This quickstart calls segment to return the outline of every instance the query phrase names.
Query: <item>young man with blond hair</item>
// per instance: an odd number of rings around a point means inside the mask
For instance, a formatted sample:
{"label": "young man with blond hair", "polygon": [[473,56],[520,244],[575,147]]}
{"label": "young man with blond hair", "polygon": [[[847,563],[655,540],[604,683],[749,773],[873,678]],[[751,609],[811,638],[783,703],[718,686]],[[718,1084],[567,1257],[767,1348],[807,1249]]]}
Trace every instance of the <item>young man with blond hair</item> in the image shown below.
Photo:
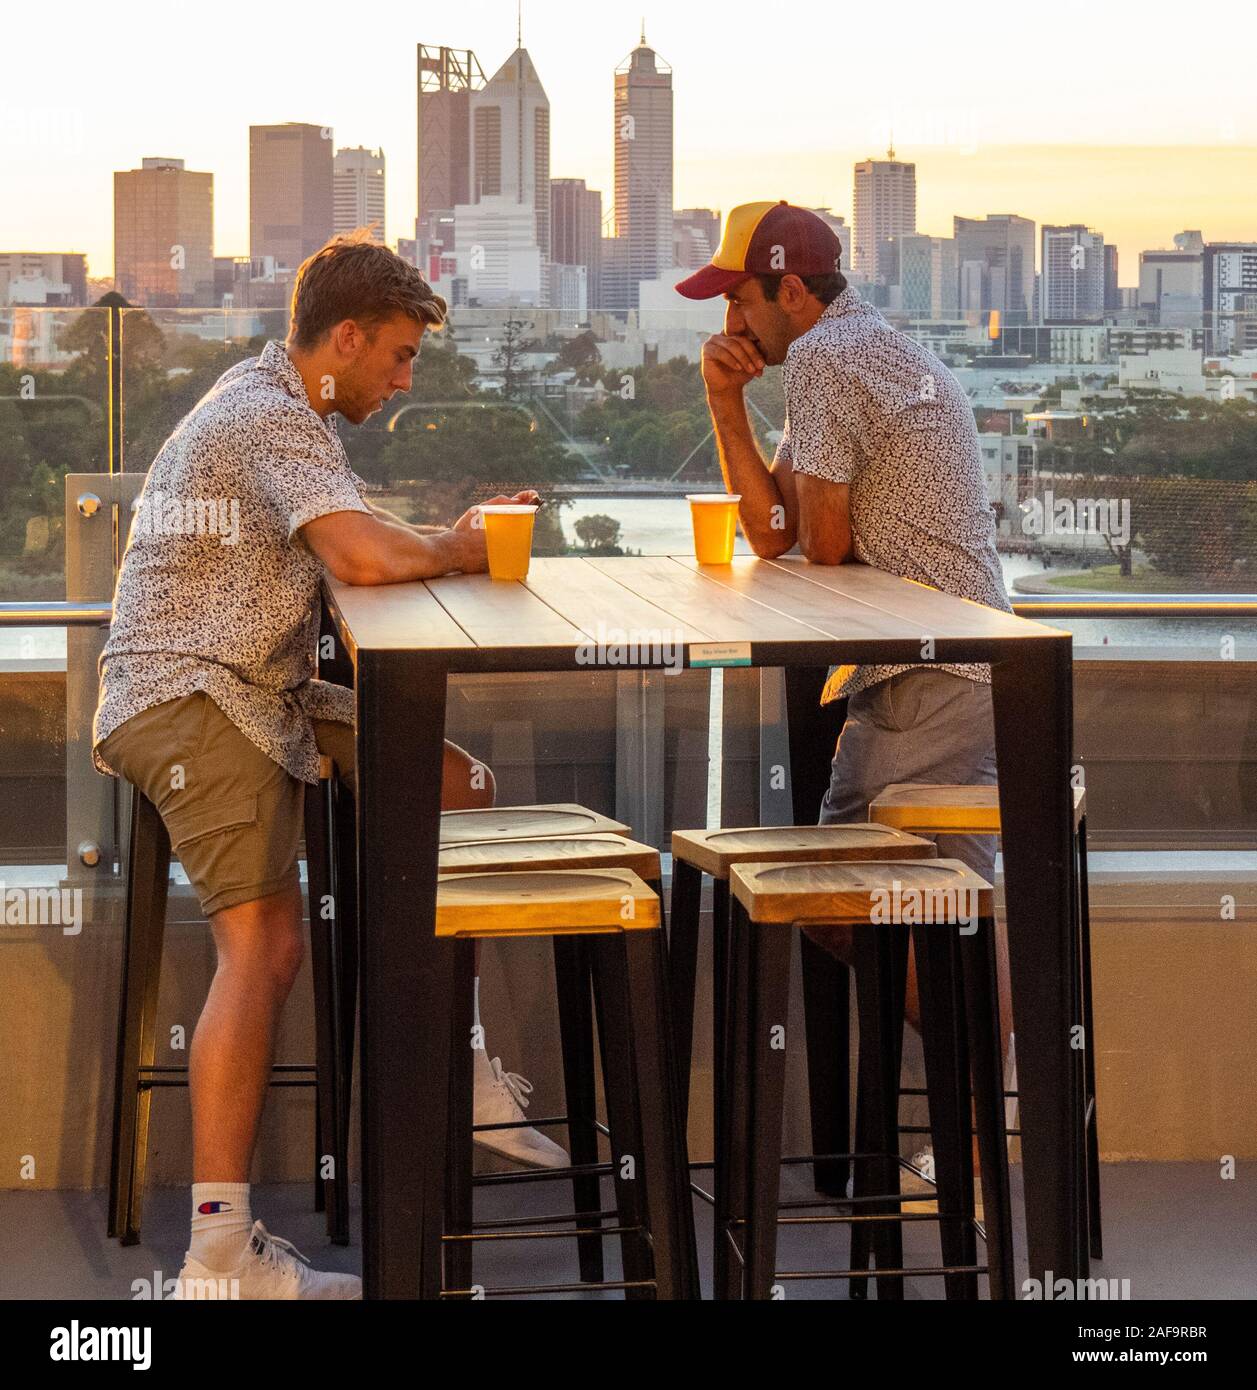
{"label": "young man with blond hair", "polygon": [[[100,698],[93,729],[93,759],[99,772],[127,777],[156,805],[213,932],[218,966],[189,1051],[189,1081],[193,1126],[192,1239],[180,1279],[237,1279],[241,1297],[264,1299],[360,1299],[357,1277],[315,1272],[251,1215],[250,1168],[270,1076],[279,1020],[303,958],[302,902],[297,863],[305,784],[318,782],[320,753],[328,753],[353,788],[353,691],[315,679],[320,583],[325,571],[351,585],[382,585],[487,569],[484,533],[474,507],[447,529],[411,526],[370,504],[337,436],[335,415],[360,425],[399,391],[408,391],[424,334],[445,324],[446,306],[417,271],[363,235],[336,238],[304,263],[296,280],[288,339],[229,369],[175,429],[150,468],[139,505],[190,498],[231,501],[234,538],[137,523],[125,554],[116,590],[112,629],[100,660]],[[477,1052],[476,1122],[519,1123],[526,1094],[518,1079]],[[448,810],[492,805],[493,776],[462,749],[446,744],[441,801]],[[515,1158],[545,1168],[567,1163],[566,1153],[532,1129],[494,1132]],[[532,491],[502,501],[537,501]]]}

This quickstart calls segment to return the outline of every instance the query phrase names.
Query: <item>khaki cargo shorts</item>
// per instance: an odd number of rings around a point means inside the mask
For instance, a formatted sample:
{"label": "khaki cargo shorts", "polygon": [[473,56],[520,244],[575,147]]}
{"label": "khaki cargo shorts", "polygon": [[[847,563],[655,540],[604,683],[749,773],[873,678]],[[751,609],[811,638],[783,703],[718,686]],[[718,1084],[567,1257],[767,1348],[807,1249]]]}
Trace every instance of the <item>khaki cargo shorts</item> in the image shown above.
{"label": "khaki cargo shorts", "polygon": [[[267,756],[226,717],[208,694],[201,690],[154,706],[128,719],[101,742],[100,752],[110,766],[143,791],[160,812],[170,839],[206,915],[299,885],[298,851],[304,823],[304,784]],[[352,777],[354,737],[351,727],[315,719],[316,740],[321,750],[331,754],[341,772]]]}

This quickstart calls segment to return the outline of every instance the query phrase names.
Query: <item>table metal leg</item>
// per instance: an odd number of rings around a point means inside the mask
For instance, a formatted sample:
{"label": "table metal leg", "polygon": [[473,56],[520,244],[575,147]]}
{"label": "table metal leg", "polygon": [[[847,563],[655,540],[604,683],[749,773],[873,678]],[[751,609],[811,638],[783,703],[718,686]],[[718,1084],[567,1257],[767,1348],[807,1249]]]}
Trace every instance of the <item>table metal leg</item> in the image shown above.
{"label": "table metal leg", "polygon": [[356,675],[360,929],[363,1292],[367,1298],[437,1298],[440,1291],[450,1045],[450,1006],[454,983],[454,954],[434,935],[447,672],[442,666],[411,654],[360,652]]}
{"label": "table metal leg", "polygon": [[992,667],[1013,1011],[1016,1031],[1029,1276],[1078,1278],[1078,1197],[1075,1167],[1068,1147],[1074,1121],[1071,1111],[1071,981],[1070,858],[1072,851],[1071,761],[1072,757],[1072,656],[1070,637],[1018,641],[1008,659]]}

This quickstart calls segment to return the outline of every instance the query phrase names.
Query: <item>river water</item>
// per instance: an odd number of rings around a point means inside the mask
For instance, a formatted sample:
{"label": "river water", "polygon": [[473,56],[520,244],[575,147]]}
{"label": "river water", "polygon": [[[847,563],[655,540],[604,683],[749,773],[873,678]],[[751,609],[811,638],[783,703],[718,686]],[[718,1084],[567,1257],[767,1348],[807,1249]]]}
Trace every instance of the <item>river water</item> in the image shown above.
{"label": "river water", "polygon": [[[1257,661],[1257,619],[1173,617],[1165,618],[1106,618],[1102,620],[1053,620],[1051,625],[1074,634],[1076,654],[1082,659],[1133,658],[1137,649],[1156,648],[1156,659],[1222,660],[1226,638],[1233,638],[1236,659]],[[655,498],[614,498],[595,496],[575,499],[562,512],[562,526],[570,544],[577,545],[573,524],[582,517],[598,514],[610,516],[621,524],[621,545],[647,556],[690,553],[693,545],[688,504],[683,497]],[[1006,585],[1011,596],[1015,579],[1045,574],[1043,564],[1029,556],[1000,556]],[[739,554],[752,553],[739,532],[736,549]]]}

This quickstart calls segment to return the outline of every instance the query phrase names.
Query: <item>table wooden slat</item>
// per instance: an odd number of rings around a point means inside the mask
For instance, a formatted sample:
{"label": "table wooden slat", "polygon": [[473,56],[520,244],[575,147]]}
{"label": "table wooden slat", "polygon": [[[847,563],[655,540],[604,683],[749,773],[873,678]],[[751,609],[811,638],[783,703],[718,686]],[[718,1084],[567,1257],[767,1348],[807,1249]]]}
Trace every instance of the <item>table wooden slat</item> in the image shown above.
{"label": "table wooden slat", "polygon": [[577,646],[584,642],[585,634],[568,622],[521,583],[494,581],[486,575],[454,575],[426,581],[427,590],[479,647],[505,647],[517,649],[539,647]]}
{"label": "table wooden slat", "polygon": [[917,640],[922,636],[919,627],[860,600],[841,595],[821,585],[809,583],[803,575],[782,569],[751,557],[735,557],[730,566],[702,566],[687,557],[674,557],[676,562],[735,592],[839,639],[866,638],[893,638]]}
{"label": "table wooden slat", "polygon": [[420,582],[383,586],[355,586],[342,583],[328,575],[324,581],[333,603],[347,626],[355,648],[363,650],[381,649],[394,650],[468,648],[474,645],[470,637]]}
{"label": "table wooden slat", "polygon": [[912,626],[916,634],[938,637],[1022,638],[1049,635],[1048,628],[865,565],[815,566],[800,557],[786,557],[766,563],[818,586],[859,601]]}
{"label": "table wooden slat", "polygon": [[670,640],[685,643],[710,640],[710,633],[693,623],[683,624],[675,616],[645,599],[587,560],[578,562],[579,568],[568,558],[544,557],[532,560],[526,586],[570,623],[580,628],[591,638],[600,638],[599,628],[637,633],[661,632]]}
{"label": "table wooden slat", "polygon": [[765,642],[829,640],[827,634],[734,592],[670,558],[611,557],[590,559],[587,563],[601,570],[623,586],[664,610],[682,625],[694,625],[708,633],[712,642]]}

